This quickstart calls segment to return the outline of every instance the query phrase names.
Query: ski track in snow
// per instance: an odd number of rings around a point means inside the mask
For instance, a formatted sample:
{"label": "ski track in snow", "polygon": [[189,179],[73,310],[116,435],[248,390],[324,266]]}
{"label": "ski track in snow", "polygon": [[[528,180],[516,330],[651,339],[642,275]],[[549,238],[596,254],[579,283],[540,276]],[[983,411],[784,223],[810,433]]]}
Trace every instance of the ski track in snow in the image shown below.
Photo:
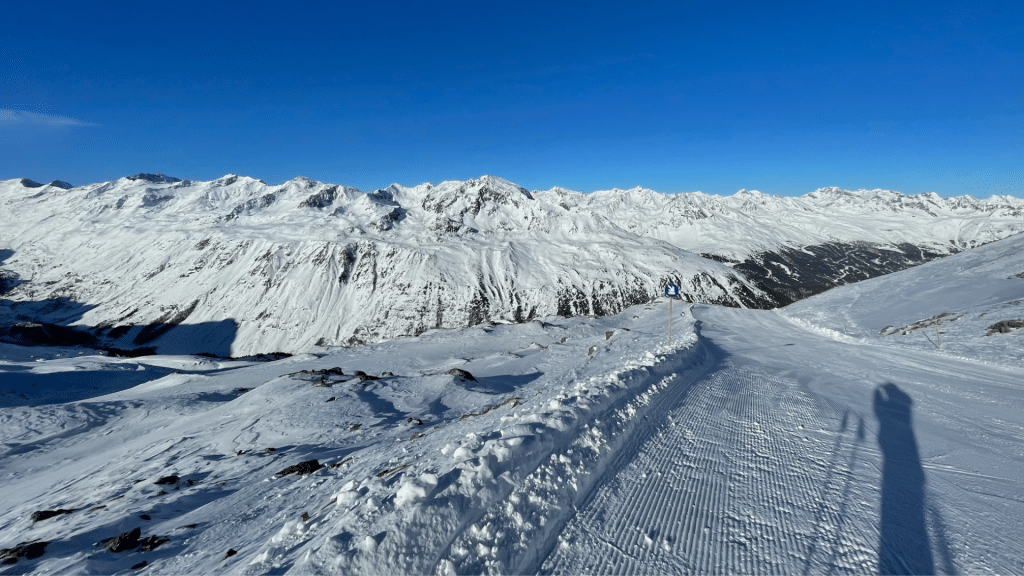
{"label": "ski track in snow", "polygon": [[[849,511],[835,509],[826,502],[843,502],[863,439],[850,438],[849,431],[837,432],[829,462],[807,461],[808,442],[818,444],[816,452],[829,453],[826,439],[803,437],[790,428],[819,429],[826,424],[821,405],[794,384],[760,373],[724,366],[693,386],[691,392],[664,399],[667,406],[655,434],[623,454],[622,471],[603,485],[561,536],[558,547],[545,562],[540,572],[553,574],[580,573],[624,574],[645,573],[793,573],[797,557],[820,563],[816,556],[829,555],[826,563],[845,572],[865,572],[873,569],[875,535],[870,526],[842,526],[842,519]],[[812,572],[823,572],[820,564]]]}

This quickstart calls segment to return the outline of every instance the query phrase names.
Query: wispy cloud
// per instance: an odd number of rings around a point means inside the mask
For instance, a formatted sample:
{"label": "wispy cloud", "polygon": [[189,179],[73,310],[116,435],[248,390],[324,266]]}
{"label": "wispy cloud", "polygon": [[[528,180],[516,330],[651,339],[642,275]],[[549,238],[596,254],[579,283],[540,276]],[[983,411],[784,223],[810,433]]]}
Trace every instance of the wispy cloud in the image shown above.
{"label": "wispy cloud", "polygon": [[13,109],[0,108],[0,126],[23,125],[37,125],[53,127],[80,126],[98,126],[98,124],[88,122],[65,116],[53,115]]}

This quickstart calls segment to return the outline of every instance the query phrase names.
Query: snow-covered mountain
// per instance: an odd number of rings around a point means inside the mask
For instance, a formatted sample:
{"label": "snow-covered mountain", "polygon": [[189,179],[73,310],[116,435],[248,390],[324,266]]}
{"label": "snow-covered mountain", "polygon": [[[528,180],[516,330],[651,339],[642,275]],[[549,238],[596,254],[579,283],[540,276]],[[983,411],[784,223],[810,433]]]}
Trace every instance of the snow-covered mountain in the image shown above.
{"label": "snow-covered mountain", "polygon": [[[527,323],[444,330],[353,348],[335,348],[264,362],[184,356],[107,357],[72,348],[0,347],[0,573],[217,575],[739,573],[1020,574],[1024,536],[1023,370],[1024,331],[987,335],[970,324],[950,336],[963,348],[934,347],[904,324],[943,311],[971,313],[946,325],[956,326],[987,310],[993,322],[1021,318],[1011,301],[1024,299],[1020,236],[878,279],[845,286],[774,312],[698,304],[674,307],[674,343],[667,345],[665,299],[599,318],[551,316]],[[882,311],[908,334],[858,335],[859,330],[877,331]],[[849,336],[837,326],[850,321]]]}
{"label": "snow-covered mountain", "polygon": [[823,331],[843,340],[858,343],[877,343],[921,350],[938,351],[946,355],[1024,367],[1024,290],[1024,233],[894,274],[868,280],[813,296],[782,309],[783,314],[804,326]]}
{"label": "snow-covered mountain", "polygon": [[[418,334],[433,328],[458,328],[488,322],[519,322],[542,316],[607,315],[655,298],[666,282],[677,282],[687,300],[764,308],[782,305],[833,286],[878,275],[1024,231],[1024,200],[1008,197],[943,199],[933,194],[908,196],[895,192],[822,189],[799,198],[775,197],[745,190],[727,198],[703,194],[662,194],[641,188],[584,194],[558,188],[531,192],[496,176],[407,187],[396,185],[368,194],[352,188],[297,178],[277,187],[234,174],[208,182],[183,181],[162,175],[142,174],[76,188],[62,182],[43,185],[27,180],[0,181],[0,252],[6,292],[0,312],[9,340],[69,325],[88,328],[106,344],[122,348],[153,346],[165,353],[205,352],[236,356],[270,351],[301,352],[317,345],[350,345]],[[27,321],[43,324],[14,327]]]}

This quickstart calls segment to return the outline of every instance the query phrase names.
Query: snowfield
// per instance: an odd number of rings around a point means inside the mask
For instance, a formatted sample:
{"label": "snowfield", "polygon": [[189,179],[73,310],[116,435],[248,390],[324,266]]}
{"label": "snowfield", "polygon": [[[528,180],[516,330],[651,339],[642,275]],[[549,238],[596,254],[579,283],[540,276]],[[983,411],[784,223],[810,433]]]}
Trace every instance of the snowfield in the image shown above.
{"label": "snowfield", "polygon": [[440,330],[355,348],[314,347],[307,353],[272,361],[153,356],[130,359],[78,355],[76,350],[6,347],[0,369],[0,536],[2,573],[104,574],[142,572],[163,574],[832,573],[1024,573],[1024,372],[1020,332],[987,335],[975,325],[945,335],[942,350],[899,335],[878,335],[880,320],[900,325],[942,312],[981,314],[1024,296],[1018,236],[1000,242],[876,280],[845,286],[780,311],[757,311],[709,305],[675,305],[673,344],[666,343],[667,303],[661,300],[600,318],[551,316],[520,324],[486,324],[461,330]]}

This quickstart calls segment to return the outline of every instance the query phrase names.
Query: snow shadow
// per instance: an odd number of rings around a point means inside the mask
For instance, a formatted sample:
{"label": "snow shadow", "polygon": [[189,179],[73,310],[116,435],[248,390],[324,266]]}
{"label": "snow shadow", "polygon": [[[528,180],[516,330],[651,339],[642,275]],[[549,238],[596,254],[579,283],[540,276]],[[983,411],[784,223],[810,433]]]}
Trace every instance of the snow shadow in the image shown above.
{"label": "snow shadow", "polygon": [[106,366],[101,369],[91,370],[71,370],[58,372],[40,373],[31,372],[17,366],[0,368],[0,407],[27,406],[35,406],[80,401],[128,389],[174,372],[171,368],[148,367],[144,370],[128,369],[117,366]]}
{"label": "snow shadow", "polygon": [[158,353],[171,355],[206,354],[224,358],[231,358],[231,346],[235,339],[239,326],[237,321],[232,318],[218,321],[202,322],[194,324],[164,323],[155,323],[133,326],[122,339],[130,341],[135,345],[144,344],[154,346]]}
{"label": "snow shadow", "polygon": [[[137,356],[158,352],[162,354],[195,354],[202,353],[224,358],[230,358],[232,344],[237,336],[238,322],[233,319],[187,324],[182,323],[195,308],[195,303],[167,317],[165,321],[142,324],[111,326],[71,325],[82,319],[87,312],[96,307],[65,297],[59,297],[32,301],[18,301],[0,298],[0,341],[25,346],[82,346],[111,352],[120,355]],[[14,273],[0,267],[0,296],[24,282]],[[15,253],[9,249],[0,249],[0,265]]]}
{"label": "snow shadow", "polygon": [[[17,275],[13,273],[0,268],[0,295],[2,295],[19,283],[20,281]],[[0,249],[0,266],[15,253],[11,250],[7,249]]]}
{"label": "snow shadow", "polygon": [[506,394],[514,392],[517,389],[543,376],[543,372],[533,372],[535,373],[516,375],[506,375],[486,377],[476,377],[477,382],[466,381],[460,384],[465,388],[472,391],[489,394]]}
{"label": "snow shadow", "polygon": [[894,383],[884,383],[874,391],[873,408],[879,423],[878,441],[883,457],[881,508],[878,570],[879,574],[935,574],[935,567],[925,519],[925,478],[912,422],[912,399]]}

